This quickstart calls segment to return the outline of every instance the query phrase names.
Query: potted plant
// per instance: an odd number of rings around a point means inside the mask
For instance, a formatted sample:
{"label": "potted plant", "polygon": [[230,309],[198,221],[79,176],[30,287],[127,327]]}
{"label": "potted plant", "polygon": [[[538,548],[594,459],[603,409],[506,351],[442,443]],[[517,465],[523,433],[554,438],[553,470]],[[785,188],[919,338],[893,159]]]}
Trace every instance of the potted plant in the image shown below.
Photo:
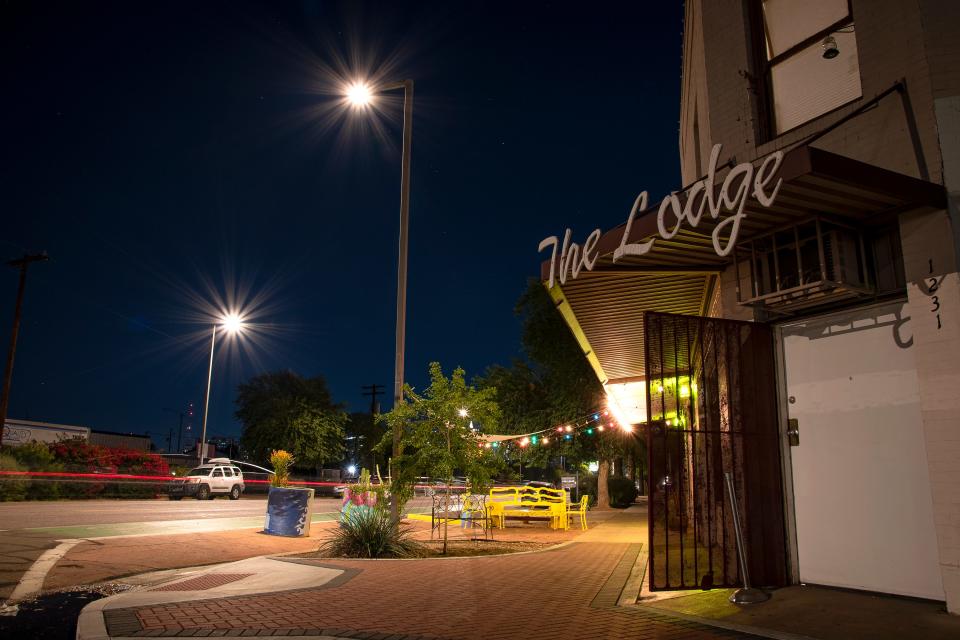
{"label": "potted plant", "polygon": [[283,450],[275,450],[271,452],[270,461],[274,469],[268,496],[267,509],[264,532],[272,535],[291,536],[309,536],[312,511],[313,489],[294,487],[289,487],[289,472],[294,460],[291,454]]}

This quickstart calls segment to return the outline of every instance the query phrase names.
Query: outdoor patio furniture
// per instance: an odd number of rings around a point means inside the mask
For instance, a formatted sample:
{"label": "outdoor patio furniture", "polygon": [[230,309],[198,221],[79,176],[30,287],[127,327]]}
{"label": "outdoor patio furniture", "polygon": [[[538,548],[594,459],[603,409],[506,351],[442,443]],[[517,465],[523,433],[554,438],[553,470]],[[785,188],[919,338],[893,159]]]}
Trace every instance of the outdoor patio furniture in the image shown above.
{"label": "outdoor patio furniture", "polygon": [[[432,497],[431,522],[431,540],[435,531],[440,537],[440,528],[445,522],[458,521],[461,529],[469,529],[470,539],[479,540],[492,540],[493,523],[486,507],[487,496],[482,495],[455,494],[448,496],[444,494],[437,494]],[[477,528],[482,537],[478,536]]]}
{"label": "outdoor patio furniture", "polygon": [[579,516],[582,531],[587,529],[586,515],[589,501],[589,496],[584,494],[578,503],[569,503],[567,506],[567,522],[568,528],[575,517]]}
{"label": "outdoor patio furniture", "polygon": [[497,527],[504,528],[506,518],[528,519],[549,519],[552,529],[567,529],[566,504],[566,496],[565,491],[547,488],[524,486],[526,487],[504,487],[491,489],[487,507],[488,515]]}

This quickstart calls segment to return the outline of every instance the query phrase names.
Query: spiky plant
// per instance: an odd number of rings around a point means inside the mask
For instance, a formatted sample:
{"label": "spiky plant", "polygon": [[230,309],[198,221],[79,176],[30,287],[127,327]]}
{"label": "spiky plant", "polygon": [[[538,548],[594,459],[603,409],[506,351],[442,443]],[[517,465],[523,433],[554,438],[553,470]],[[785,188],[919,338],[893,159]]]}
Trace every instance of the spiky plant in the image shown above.
{"label": "spiky plant", "polygon": [[389,514],[386,510],[374,508],[354,508],[330,537],[319,549],[324,555],[357,558],[401,558],[418,557],[423,555],[423,548],[410,538],[410,532],[408,528],[393,524]]}

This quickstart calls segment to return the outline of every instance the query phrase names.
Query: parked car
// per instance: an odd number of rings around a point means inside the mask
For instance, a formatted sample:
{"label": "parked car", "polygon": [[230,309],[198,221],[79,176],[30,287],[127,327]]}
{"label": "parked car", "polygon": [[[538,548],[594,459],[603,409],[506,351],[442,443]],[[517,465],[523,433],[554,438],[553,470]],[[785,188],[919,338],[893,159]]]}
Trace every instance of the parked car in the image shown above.
{"label": "parked car", "polygon": [[182,478],[172,481],[168,488],[168,496],[170,500],[179,500],[186,496],[194,497],[199,500],[212,499],[218,495],[228,495],[232,501],[239,499],[245,489],[242,471],[227,458],[213,458],[206,463],[191,470]]}

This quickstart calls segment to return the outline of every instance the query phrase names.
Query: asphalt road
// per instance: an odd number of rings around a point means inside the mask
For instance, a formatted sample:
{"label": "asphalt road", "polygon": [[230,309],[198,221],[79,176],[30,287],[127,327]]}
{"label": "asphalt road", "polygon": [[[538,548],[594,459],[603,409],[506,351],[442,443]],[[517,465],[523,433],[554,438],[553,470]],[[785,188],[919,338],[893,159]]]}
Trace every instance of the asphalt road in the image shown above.
{"label": "asphalt road", "polygon": [[[181,501],[172,501],[165,499],[137,500],[101,500],[0,503],[0,531],[54,527],[66,527],[128,523],[263,516],[265,511],[266,496],[256,496],[234,501],[223,498],[206,501],[199,501],[187,498]],[[334,498],[317,498],[314,502],[314,513],[339,511],[340,501]]]}

